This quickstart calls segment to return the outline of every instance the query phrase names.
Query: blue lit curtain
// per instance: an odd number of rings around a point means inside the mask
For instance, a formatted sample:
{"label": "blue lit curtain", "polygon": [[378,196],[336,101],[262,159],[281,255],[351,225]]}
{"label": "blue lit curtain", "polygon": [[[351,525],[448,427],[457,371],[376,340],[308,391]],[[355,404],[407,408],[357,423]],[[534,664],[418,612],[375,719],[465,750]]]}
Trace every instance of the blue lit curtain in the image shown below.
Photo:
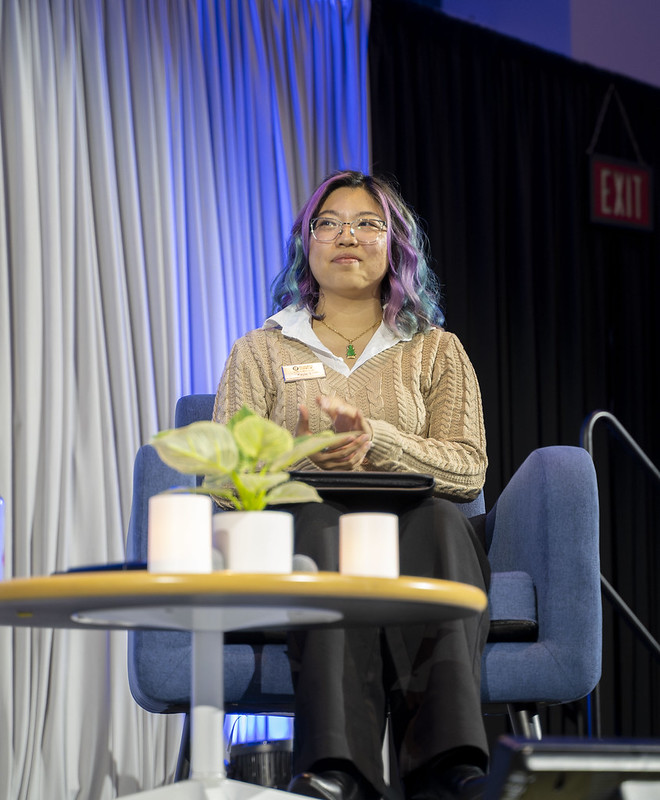
{"label": "blue lit curtain", "polygon": [[[122,559],[131,495],[132,461],[137,448],[158,429],[171,425],[176,397],[191,391],[214,391],[232,339],[260,323],[268,310],[268,285],[280,267],[284,236],[300,203],[321,176],[339,166],[369,167],[366,49],[369,0],[226,0],[49,0],[1,0],[0,5],[0,493],[6,504],[5,557],[7,577],[43,574],[77,565]],[[50,797],[108,798],[162,783],[173,769],[180,723],[142,713],[129,697],[123,633],[1,629],[0,646],[0,796],[17,800]]]}
{"label": "blue lit curtain", "polygon": [[[237,336],[259,325],[270,311],[269,286],[282,265],[283,245],[294,217],[316,183],[330,170],[345,167],[368,169],[367,38],[369,4],[359,0],[209,0],[201,6],[200,25],[208,103],[214,198],[212,206],[199,212],[212,213],[218,232],[218,252],[214,264],[201,264],[193,252],[188,269],[204,271],[206,281],[199,281],[200,294],[193,297],[194,307],[209,307],[209,318],[191,322],[194,341],[216,341],[217,351],[193,364],[192,389],[198,391],[214,390],[229,346]],[[203,295],[212,285],[216,296],[210,303]]]}

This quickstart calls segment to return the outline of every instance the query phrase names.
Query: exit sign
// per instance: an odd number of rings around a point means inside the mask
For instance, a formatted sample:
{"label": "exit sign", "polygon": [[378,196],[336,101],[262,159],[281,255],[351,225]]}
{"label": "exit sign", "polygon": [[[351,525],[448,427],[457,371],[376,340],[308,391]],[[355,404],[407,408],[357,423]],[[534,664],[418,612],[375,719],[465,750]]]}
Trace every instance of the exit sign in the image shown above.
{"label": "exit sign", "polygon": [[652,170],[635,162],[627,162],[595,154],[590,158],[590,178],[591,220],[595,222],[648,230],[653,230],[652,183]]}

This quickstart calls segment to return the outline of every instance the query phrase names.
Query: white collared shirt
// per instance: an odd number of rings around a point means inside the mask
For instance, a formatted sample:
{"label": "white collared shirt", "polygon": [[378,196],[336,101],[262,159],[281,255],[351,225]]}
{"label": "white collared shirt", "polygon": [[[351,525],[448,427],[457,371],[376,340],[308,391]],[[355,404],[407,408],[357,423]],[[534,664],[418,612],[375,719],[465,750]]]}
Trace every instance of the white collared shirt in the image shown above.
{"label": "white collared shirt", "polygon": [[263,324],[263,329],[274,328],[280,328],[284,336],[297,340],[307,345],[318,357],[321,362],[338,373],[347,376],[371,358],[401,341],[408,341],[411,337],[403,337],[393,332],[382,322],[363,351],[350,368],[343,359],[333,354],[320,340],[312,328],[311,316],[306,309],[293,306],[288,306],[270,317]]}

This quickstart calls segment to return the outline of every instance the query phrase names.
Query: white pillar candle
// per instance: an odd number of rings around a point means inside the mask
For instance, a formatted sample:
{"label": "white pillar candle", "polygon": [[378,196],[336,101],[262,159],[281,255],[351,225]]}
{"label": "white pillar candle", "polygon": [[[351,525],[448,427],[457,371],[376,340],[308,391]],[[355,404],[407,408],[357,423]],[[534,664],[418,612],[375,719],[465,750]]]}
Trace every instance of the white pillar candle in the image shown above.
{"label": "white pillar candle", "polygon": [[212,571],[212,502],[209,496],[183,493],[166,493],[152,496],[149,501],[148,530],[148,570],[152,572],[179,573],[206,573]]}
{"label": "white pillar candle", "polygon": [[381,513],[352,513],[339,516],[339,567],[341,574],[395,578],[399,576],[399,555],[398,518],[395,514]]}

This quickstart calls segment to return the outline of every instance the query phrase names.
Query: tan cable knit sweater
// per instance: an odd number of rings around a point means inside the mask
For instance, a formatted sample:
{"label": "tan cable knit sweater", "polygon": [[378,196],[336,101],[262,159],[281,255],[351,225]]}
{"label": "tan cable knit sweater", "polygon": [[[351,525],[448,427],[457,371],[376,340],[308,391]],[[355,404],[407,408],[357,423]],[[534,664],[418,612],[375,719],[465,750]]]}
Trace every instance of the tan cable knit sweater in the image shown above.
{"label": "tan cable knit sweater", "polygon": [[[332,428],[329,418],[321,412],[314,399],[319,395],[337,395],[363,412],[373,430],[373,441],[368,460],[360,469],[431,473],[436,479],[436,494],[460,501],[474,500],[483,486],[487,464],[486,447],[480,391],[475,373],[462,345],[455,335],[438,329],[414,336],[411,341],[401,342],[371,358],[347,377],[325,366],[326,378],[284,383],[281,366],[318,362],[318,358],[307,345],[282,335],[281,329],[272,328],[253,330],[235,342],[226,364],[215,401],[214,420],[224,423],[243,405],[293,432],[298,418],[298,404],[308,406],[310,430],[316,432]],[[310,460],[296,468],[317,469]]]}

